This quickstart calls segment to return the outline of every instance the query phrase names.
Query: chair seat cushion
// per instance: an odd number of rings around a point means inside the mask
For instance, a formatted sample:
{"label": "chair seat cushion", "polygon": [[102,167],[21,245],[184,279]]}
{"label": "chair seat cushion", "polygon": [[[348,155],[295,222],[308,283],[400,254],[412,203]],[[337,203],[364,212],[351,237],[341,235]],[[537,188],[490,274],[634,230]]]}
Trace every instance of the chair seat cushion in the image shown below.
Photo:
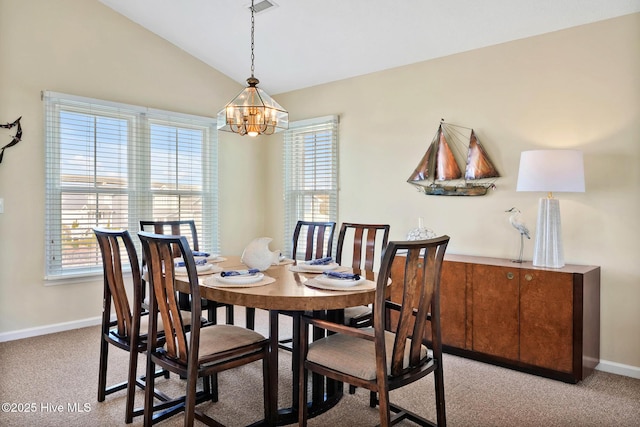
{"label": "chair seat cushion", "polygon": [[218,324],[201,328],[200,333],[199,358],[201,360],[208,356],[220,353],[224,351],[231,350],[265,340],[266,338],[258,332],[238,326],[223,324]]}
{"label": "chair seat cushion", "polygon": [[[367,380],[372,380],[376,379],[375,346],[374,342],[359,338],[338,333],[318,340],[309,345],[307,360],[314,363],[354,376]],[[385,335],[387,362],[387,372],[390,372],[392,350],[395,334],[387,331]],[[410,339],[407,343],[405,351],[404,366],[408,367],[409,361]],[[428,351],[424,344],[421,348],[421,358],[426,358]],[[360,330],[374,335],[374,328],[364,328]]]}
{"label": "chair seat cushion", "polygon": [[345,324],[349,323],[350,319],[357,318],[365,315],[373,313],[369,306],[357,306],[355,307],[349,307],[344,309],[344,314]]}

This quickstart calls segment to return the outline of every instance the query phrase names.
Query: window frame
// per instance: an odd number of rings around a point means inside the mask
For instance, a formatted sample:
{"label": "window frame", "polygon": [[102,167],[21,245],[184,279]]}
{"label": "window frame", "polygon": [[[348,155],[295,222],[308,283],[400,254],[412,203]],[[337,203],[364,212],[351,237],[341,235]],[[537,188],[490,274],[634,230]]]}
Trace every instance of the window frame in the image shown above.
{"label": "window frame", "polygon": [[[119,211],[127,217],[126,224],[132,235],[137,234],[140,219],[153,219],[153,194],[162,194],[152,190],[151,173],[151,125],[156,124],[183,129],[197,130],[203,136],[198,146],[201,151],[200,161],[202,170],[201,191],[168,190],[163,194],[201,196],[201,228],[197,229],[202,248],[219,253],[218,210],[218,142],[215,118],[191,115],[96,99],[47,91],[42,92],[45,122],[45,244],[44,273],[46,284],[59,284],[102,274],[102,259],[95,240],[95,254],[90,249],[86,256],[87,266],[64,266],[62,259],[64,255],[63,222],[63,195],[77,193],[87,194],[104,195],[118,194],[127,196],[126,211]],[[126,185],[121,188],[102,188],[96,184],[76,187],[61,184],[62,174],[62,161],[61,150],[66,145],[61,139],[61,124],[60,115],[64,111],[85,114],[93,118],[106,117],[127,120],[126,151]],[[101,157],[96,155],[97,148],[93,153],[92,165],[96,169]],[[94,171],[86,174],[87,180],[95,179],[98,174]],[[135,247],[140,251],[139,239],[134,238]],[[94,144],[98,146],[98,136],[94,134]],[[96,263],[90,263],[94,255]]]}
{"label": "window frame", "polygon": [[[339,172],[338,146],[339,116],[331,115],[305,120],[291,122],[288,130],[284,132],[283,163],[284,225],[284,237],[283,248],[288,257],[291,253],[293,244],[291,236],[298,220],[327,222],[332,221],[337,223],[338,213]],[[327,172],[323,170],[318,173],[313,173],[313,182],[311,188],[303,188],[301,183],[305,180],[303,167],[306,160],[315,164],[322,163],[331,169],[327,176]],[[327,205],[327,215],[316,215],[301,198],[320,195],[326,197]],[[308,151],[301,147],[306,136],[318,143],[313,151]],[[326,180],[319,184],[317,180],[319,174],[331,181],[326,188]]]}

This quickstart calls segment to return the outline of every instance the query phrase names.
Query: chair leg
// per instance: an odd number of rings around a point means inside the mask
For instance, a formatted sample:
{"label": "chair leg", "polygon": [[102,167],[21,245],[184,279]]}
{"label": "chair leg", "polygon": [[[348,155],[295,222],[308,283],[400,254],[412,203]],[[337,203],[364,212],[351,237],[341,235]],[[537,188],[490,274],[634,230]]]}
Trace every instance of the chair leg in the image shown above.
{"label": "chair leg", "polygon": [[[304,362],[306,359],[308,348],[308,335],[305,330],[305,333],[296,335],[294,333],[294,337],[298,338],[298,345],[299,351],[298,358],[298,362],[294,364],[294,369],[298,369],[298,415],[298,426],[307,427],[308,409],[307,403],[308,399],[308,372],[304,366]],[[300,330],[306,327],[306,323],[302,320],[302,316],[299,315],[293,316],[295,329]]]}
{"label": "chair leg", "polygon": [[145,387],[144,415],[144,426],[151,426],[153,423],[154,400],[155,376],[154,374],[155,370],[155,364],[152,359],[152,357],[149,353],[147,357],[146,382]]}
{"label": "chair leg", "polygon": [[226,322],[227,324],[232,325],[234,324],[234,306],[230,304],[228,305],[226,305]]}
{"label": "chair leg", "polygon": [[264,416],[268,425],[272,425],[276,422],[277,410],[276,394],[270,383],[271,370],[272,368],[269,362],[269,349],[265,347],[264,353],[264,357],[262,361],[263,381],[263,394]]}
{"label": "chair leg", "polygon": [[390,405],[388,392],[385,388],[381,388],[380,382],[377,387],[381,390],[378,393],[378,401],[380,420],[380,427],[387,427],[391,425]]}
{"label": "chair leg", "polygon": [[255,308],[250,307],[246,307],[246,328],[253,330],[255,329]]}
{"label": "chair leg", "polygon": [[217,309],[216,304],[212,302],[208,302],[208,310],[207,310],[209,322],[213,324],[217,324]]}
{"label": "chair leg", "polygon": [[[213,380],[211,376],[204,376],[206,377],[202,377],[203,389],[203,391],[204,395],[208,396],[212,396],[212,392],[211,394]],[[212,397],[212,401],[215,402],[215,399],[214,401]]]}
{"label": "chair leg", "polygon": [[133,340],[129,354],[129,368],[127,390],[125,417],[125,423],[128,424],[133,421],[133,417],[135,398],[136,381],[137,371],[138,352],[136,351],[137,345],[137,341]]}
{"label": "chair leg", "polygon": [[100,352],[99,367],[98,390],[98,401],[101,402],[105,401],[106,389],[107,364],[109,343],[104,339],[104,333],[102,333],[101,336]]}
{"label": "chair leg", "polygon": [[438,365],[434,373],[435,393],[436,405],[437,425],[440,427],[446,427],[446,414],[445,407],[444,384],[442,361],[441,358],[437,361]]}
{"label": "chair leg", "polygon": [[218,373],[213,373],[210,377],[211,393],[210,391],[211,397],[211,401],[214,402],[218,402],[219,397],[218,388]]}
{"label": "chair leg", "polygon": [[197,378],[197,373],[195,368],[190,367],[188,371],[187,380],[187,384],[185,406],[185,411],[184,426],[193,426],[195,417],[196,390]]}

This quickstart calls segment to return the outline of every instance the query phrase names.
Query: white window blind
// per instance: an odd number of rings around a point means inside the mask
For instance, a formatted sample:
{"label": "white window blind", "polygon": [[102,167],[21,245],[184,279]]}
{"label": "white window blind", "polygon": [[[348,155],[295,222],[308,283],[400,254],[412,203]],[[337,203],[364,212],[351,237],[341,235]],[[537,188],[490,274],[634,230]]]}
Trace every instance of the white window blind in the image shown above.
{"label": "white window blind", "polygon": [[44,92],[46,152],[46,176],[45,272],[47,280],[94,274],[102,271],[100,251],[92,230],[95,226],[116,229],[128,228],[139,250],[139,220],[164,220],[195,219],[201,250],[218,251],[217,131],[215,119],[195,116],[51,92]]}
{"label": "white window blind", "polygon": [[337,156],[338,134],[338,116],[327,116],[319,118],[290,123],[289,129],[284,133],[284,172],[285,221],[284,228],[285,240],[283,245],[286,255],[290,256],[292,249],[292,242],[291,238],[296,224],[298,220],[311,221],[337,221],[338,211],[338,160]]}

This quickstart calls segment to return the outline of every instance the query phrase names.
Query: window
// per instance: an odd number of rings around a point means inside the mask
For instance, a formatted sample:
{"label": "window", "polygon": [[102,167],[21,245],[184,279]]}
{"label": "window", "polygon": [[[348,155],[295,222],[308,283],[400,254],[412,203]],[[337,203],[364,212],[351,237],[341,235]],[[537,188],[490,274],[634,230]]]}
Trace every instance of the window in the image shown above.
{"label": "window", "polygon": [[301,121],[291,123],[284,136],[284,174],[285,220],[284,228],[285,232],[284,252],[290,254],[292,250],[291,236],[298,220],[313,221],[337,221],[338,201],[338,166],[337,162],[338,124],[338,116],[329,116],[320,118]]}
{"label": "window", "polygon": [[100,251],[92,230],[96,226],[115,229],[128,228],[140,250],[137,234],[140,220],[167,220],[192,219],[196,221],[201,248],[218,252],[217,211],[217,135],[215,119],[188,115],[50,92],[45,92],[46,180],[45,274],[47,279],[54,279],[94,274],[102,271]]}

